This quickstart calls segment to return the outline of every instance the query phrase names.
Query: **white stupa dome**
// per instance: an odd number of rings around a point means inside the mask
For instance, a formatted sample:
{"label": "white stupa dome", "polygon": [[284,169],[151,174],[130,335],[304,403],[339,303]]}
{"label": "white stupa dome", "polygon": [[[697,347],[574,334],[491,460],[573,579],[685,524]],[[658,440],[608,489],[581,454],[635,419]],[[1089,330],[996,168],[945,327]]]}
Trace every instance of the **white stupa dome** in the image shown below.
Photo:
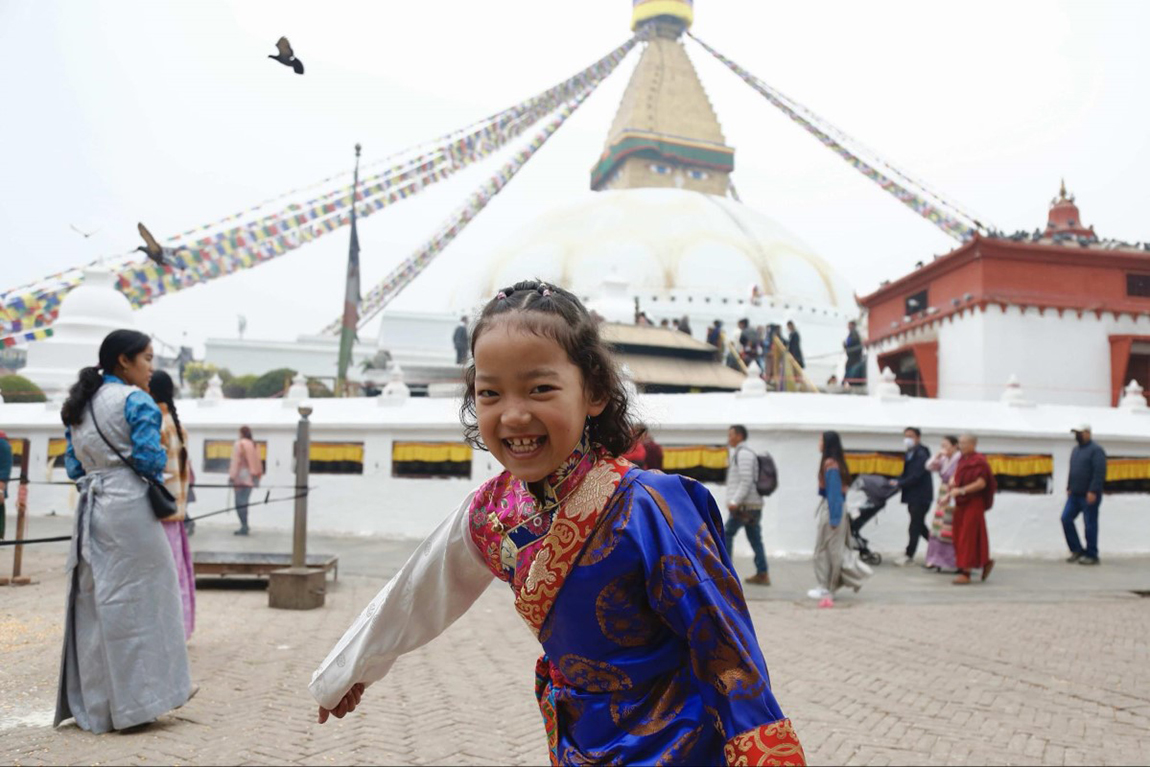
{"label": "white stupa dome", "polygon": [[459,292],[479,292],[465,297],[464,305],[487,298],[508,284],[535,277],[553,281],[583,297],[595,297],[607,275],[626,283],[635,295],[684,293],[696,296],[695,301],[746,298],[756,286],[766,302],[851,315],[856,312],[851,286],[806,245],[771,219],[731,199],[683,189],[640,188],[597,192],[589,198],[565,204],[538,217],[491,256],[486,272]]}
{"label": "white stupa dome", "polygon": [[104,266],[91,265],[84,269],[82,283],[70,291],[61,302],[58,316],[53,325],[53,335],[49,338],[28,343],[27,365],[20,373],[38,384],[50,398],[59,399],[75,380],[80,368],[96,364],[100,345],[107,334],[116,329],[135,327],[134,313],[128,299],[115,288],[118,277]]}

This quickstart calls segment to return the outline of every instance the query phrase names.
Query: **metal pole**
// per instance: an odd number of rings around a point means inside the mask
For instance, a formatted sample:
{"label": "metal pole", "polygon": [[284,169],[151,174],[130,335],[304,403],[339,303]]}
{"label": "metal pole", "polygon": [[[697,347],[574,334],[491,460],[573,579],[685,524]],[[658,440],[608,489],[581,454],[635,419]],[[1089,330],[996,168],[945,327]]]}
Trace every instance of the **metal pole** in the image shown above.
{"label": "metal pole", "polygon": [[[24,438],[22,448],[19,487],[17,497],[17,511],[16,540],[24,539],[26,532],[26,514],[28,487],[28,473],[30,446],[30,440]],[[12,584],[23,585],[30,583],[30,579],[21,576],[23,548],[23,544],[17,544],[13,553],[13,565]]]}
{"label": "metal pole", "polygon": [[308,500],[307,491],[309,479],[310,441],[310,424],[308,419],[313,409],[307,405],[300,405],[298,409],[301,417],[297,428],[296,451],[296,493],[293,538],[292,568],[304,568],[306,564],[307,509]]}

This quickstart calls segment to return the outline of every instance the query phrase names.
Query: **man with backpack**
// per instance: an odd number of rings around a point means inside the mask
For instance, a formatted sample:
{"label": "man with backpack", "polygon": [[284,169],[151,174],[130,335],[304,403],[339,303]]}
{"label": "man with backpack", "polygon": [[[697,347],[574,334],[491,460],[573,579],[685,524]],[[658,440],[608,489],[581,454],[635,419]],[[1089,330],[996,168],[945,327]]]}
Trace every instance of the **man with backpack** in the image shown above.
{"label": "man with backpack", "polygon": [[741,528],[745,528],[747,537],[754,553],[755,574],[745,579],[748,584],[770,586],[768,566],[762,539],[761,522],[763,503],[762,496],[773,491],[775,482],[773,461],[766,455],[761,459],[745,443],[748,437],[747,429],[741,425],[732,425],[728,431],[728,444],[731,449],[726,487],[726,499],[729,516],[725,526],[725,535],[728,554],[732,552],[736,535]]}

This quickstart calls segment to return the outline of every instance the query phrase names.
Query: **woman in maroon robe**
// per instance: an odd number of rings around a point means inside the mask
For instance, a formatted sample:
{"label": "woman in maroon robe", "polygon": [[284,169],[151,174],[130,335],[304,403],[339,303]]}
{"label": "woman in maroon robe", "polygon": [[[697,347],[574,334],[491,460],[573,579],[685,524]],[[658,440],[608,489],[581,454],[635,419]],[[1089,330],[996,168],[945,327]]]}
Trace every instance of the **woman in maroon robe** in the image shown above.
{"label": "woman in maroon robe", "polygon": [[994,565],[994,560],[990,558],[988,536],[984,514],[992,507],[997,487],[993,473],[985,456],[977,452],[977,438],[969,434],[964,434],[959,439],[959,448],[962,455],[953,477],[954,489],[950,492],[955,506],[952,525],[958,575],[952,582],[958,586],[971,583],[970,570],[981,568],[983,582],[987,579]]}

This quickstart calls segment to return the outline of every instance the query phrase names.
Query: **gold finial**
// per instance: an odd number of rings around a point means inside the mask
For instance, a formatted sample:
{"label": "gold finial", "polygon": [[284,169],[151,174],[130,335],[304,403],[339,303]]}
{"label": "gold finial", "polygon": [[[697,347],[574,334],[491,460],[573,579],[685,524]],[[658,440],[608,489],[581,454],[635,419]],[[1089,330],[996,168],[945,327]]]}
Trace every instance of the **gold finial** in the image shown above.
{"label": "gold finial", "polygon": [[1060,193],[1060,199],[1067,200],[1067,192],[1064,177],[1061,180]]}

